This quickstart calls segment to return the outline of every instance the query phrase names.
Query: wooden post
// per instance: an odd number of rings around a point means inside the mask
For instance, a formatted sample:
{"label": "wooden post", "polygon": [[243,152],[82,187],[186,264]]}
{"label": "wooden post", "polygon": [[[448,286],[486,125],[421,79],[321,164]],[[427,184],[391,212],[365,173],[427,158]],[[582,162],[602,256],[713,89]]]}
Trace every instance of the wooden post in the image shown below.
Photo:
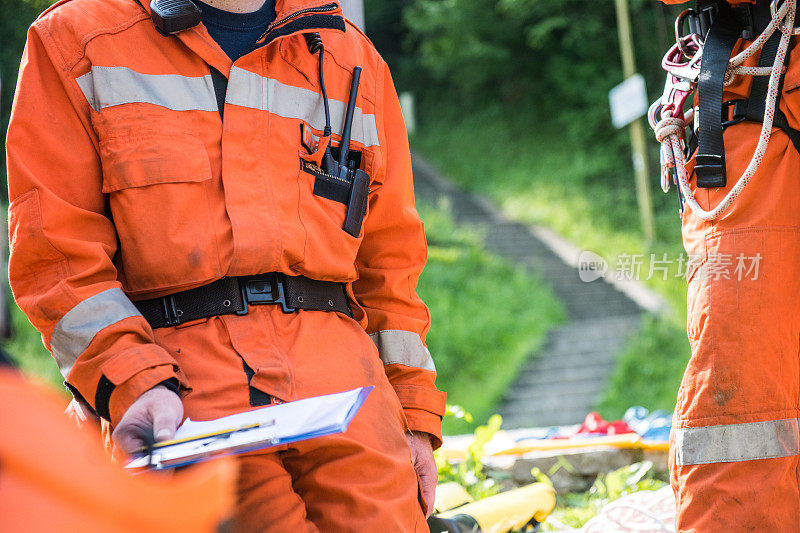
{"label": "wooden post", "polygon": [[[652,244],[654,237],[654,218],[647,173],[648,167],[647,149],[643,119],[639,118],[630,124],[633,166],[634,167],[637,198],[643,232],[648,244]],[[626,79],[636,74],[636,69],[629,11],[627,0],[615,0],[619,40],[622,59],[623,73]]]}

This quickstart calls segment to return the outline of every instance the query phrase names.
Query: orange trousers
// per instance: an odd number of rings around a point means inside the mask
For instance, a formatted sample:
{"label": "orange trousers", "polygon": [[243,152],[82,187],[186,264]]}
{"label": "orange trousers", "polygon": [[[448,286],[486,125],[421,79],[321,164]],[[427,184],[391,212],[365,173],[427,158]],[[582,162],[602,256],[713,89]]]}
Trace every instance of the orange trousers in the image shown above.
{"label": "orange trousers", "polygon": [[[713,223],[703,222],[688,210],[683,214],[683,243],[693,262],[688,285],[687,328],[692,354],[680,388],[671,441],[671,478],[678,504],[677,530],[698,532],[741,531],[797,532],[800,528],[800,433],[797,426],[800,415],[800,156],[782,132],[774,128],[770,145],[759,171],[727,213]],[[750,160],[761,126],[744,123],[725,130],[727,188],[695,191],[696,198],[705,209],[715,206],[736,181]],[[794,112],[799,103],[797,93],[784,91],[782,105],[794,127],[798,127]],[[787,78],[787,83],[796,77],[796,66]]]}
{"label": "orange trousers", "polygon": [[185,415],[195,420],[208,419],[246,410],[272,397],[283,402],[371,385],[375,388],[345,433],[311,440],[240,457],[236,522],[238,531],[271,532],[332,531],[338,532],[389,531],[406,532],[427,531],[418,483],[405,434],[407,423],[399,400],[387,378],[375,346],[356,321],[333,312],[301,311],[287,316],[276,306],[252,306],[247,316],[226,315],[155,331],[155,340],[177,360],[192,390],[184,397]]}

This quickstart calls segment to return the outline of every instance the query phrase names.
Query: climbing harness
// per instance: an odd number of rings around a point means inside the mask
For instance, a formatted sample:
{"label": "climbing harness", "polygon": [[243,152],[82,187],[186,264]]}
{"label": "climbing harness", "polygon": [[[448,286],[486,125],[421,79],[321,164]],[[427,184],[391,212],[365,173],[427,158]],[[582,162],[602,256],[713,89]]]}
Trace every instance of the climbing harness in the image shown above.
{"label": "climbing harness", "polygon": [[[739,38],[753,39],[755,26],[743,24],[739,13],[725,2],[708,3],[697,11],[685,10],[676,21],[676,43],[665,55],[661,65],[667,73],[664,93],[648,110],[648,119],[661,146],[661,187],[666,193],[670,187],[670,181],[678,186],[679,198],[684,198],[693,212],[702,220],[709,221],[716,219],[730,207],[759,168],[768,146],[773,126],[783,129],[800,152],[800,132],[792,129],[778,106],[786,60],[793,35],[800,33],[800,29],[794,27],[797,0],[772,0],[769,5],[769,22],[760,34],[741,52],[731,59],[730,55]],[[746,169],[720,203],[711,210],[703,210],[692,193],[685,167],[687,158],[694,150],[693,143],[697,143],[695,172],[698,187],[714,188],[726,185],[724,150],[722,135],[724,128],[746,121],[763,122],[757,146]],[[723,87],[731,84],[737,75],[755,76],[749,99],[723,102],[722,94]],[[697,89],[700,108],[683,112],[685,101]],[[761,51],[757,67],[744,66],[745,61]],[[680,35],[687,17],[691,29],[689,35]],[[694,126],[693,138],[687,143],[686,126]],[[757,4],[741,4],[748,9]]]}

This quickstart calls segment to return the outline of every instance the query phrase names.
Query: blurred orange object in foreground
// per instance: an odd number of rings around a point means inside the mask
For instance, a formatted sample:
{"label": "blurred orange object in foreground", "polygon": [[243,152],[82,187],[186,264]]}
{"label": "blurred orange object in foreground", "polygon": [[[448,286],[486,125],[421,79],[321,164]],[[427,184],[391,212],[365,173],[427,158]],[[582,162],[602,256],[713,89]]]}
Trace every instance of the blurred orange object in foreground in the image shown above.
{"label": "blurred orange object in foreground", "polygon": [[235,463],[227,459],[212,461],[172,475],[146,474],[132,476],[108,461],[100,443],[99,432],[92,428],[79,429],[63,413],[63,399],[43,386],[29,381],[14,371],[0,367],[0,523],[5,531],[25,532],[38,531],[96,531],[109,532],[214,531],[231,515],[234,502]]}

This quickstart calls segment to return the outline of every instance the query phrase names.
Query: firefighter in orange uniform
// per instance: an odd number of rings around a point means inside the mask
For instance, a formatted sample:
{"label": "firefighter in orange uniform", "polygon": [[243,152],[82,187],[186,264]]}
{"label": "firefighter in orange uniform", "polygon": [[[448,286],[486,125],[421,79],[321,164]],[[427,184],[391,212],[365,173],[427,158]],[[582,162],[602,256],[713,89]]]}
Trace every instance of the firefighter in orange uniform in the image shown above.
{"label": "firefighter in orange uniform", "polygon": [[[240,458],[237,518],[239,530],[253,531],[423,531],[436,480],[432,449],[440,445],[445,396],[435,388],[435,369],[424,341],[431,317],[414,289],[427,257],[423,229],[415,208],[408,143],[396,93],[387,67],[366,37],[343,16],[337,1],[277,0],[272,15],[249,44],[235,53],[205,20],[207,6],[198,1],[62,0],[46,11],[30,28],[7,140],[9,179],[10,279],[16,301],[41,333],[75,398],[111,424],[117,444],[129,452],[150,436],[169,438],[182,417],[210,419],[264,405],[373,385],[375,389],[347,432]],[[263,10],[264,0],[217,0],[215,6],[239,15]],[[350,94],[356,95],[345,155],[342,146]]]}
{"label": "firefighter in orange uniform", "polygon": [[[796,49],[787,57],[768,146],[755,174],[733,203],[719,216],[706,221],[699,211],[686,207],[681,217],[684,246],[695,264],[688,274],[688,333],[692,354],[679,391],[670,449],[671,481],[677,497],[677,530],[702,532],[733,531],[796,532],[800,526],[800,355],[800,175],[800,65]],[[692,192],[702,210],[712,210],[732,190],[750,162],[759,140],[768,97],[766,77],[736,76],[730,84],[712,72],[711,62],[720,61],[723,75],[730,57],[740,52],[762,32],[771,18],[769,0],[722,2],[700,1],[695,11],[705,39],[702,62],[709,75],[699,75],[700,88],[694,104],[699,111],[699,123],[693,127],[699,144],[690,148],[692,155],[686,167]],[[777,32],[745,66],[772,66],[781,33]],[[724,152],[703,143],[703,134],[712,139],[717,126],[724,142]],[[715,117],[714,106],[722,104],[722,123]],[[713,275],[710,269],[725,265],[730,268]],[[661,0],[671,5],[685,0]],[[703,93],[703,82],[713,89]],[[713,97],[715,83],[721,93]]]}

